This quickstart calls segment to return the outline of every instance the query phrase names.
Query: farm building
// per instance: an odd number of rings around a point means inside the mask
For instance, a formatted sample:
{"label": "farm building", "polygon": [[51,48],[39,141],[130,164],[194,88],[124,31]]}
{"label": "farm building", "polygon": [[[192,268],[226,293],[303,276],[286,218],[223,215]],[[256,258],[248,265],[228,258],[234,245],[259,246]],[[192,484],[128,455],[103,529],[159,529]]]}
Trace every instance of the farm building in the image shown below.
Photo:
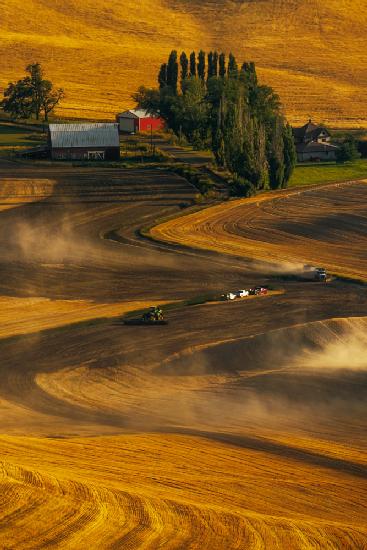
{"label": "farm building", "polygon": [[324,127],[319,125],[313,124],[311,118],[308,123],[300,128],[294,128],[293,133],[295,141],[298,162],[326,160],[335,160],[338,147],[330,143],[331,136],[328,130]]}
{"label": "farm building", "polygon": [[147,111],[139,109],[131,109],[133,110],[128,110],[117,115],[116,117],[119,127],[119,131],[122,133],[134,133],[148,131],[156,131],[161,130],[164,126],[164,121],[158,116],[154,116],[150,115]]}
{"label": "farm building", "polygon": [[50,124],[48,138],[52,159],[87,160],[118,160],[120,157],[120,148],[118,126],[116,123],[77,123],[73,124]]}

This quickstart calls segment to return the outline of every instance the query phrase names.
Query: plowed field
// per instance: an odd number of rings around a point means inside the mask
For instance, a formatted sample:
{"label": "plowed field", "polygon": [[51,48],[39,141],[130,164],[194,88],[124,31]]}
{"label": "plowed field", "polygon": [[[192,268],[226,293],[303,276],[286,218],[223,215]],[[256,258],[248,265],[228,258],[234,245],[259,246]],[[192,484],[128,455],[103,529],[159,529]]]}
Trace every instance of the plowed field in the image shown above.
{"label": "plowed field", "polygon": [[[137,231],[161,216],[177,212],[192,199],[195,191],[181,178],[153,170],[43,169],[2,165],[0,171],[4,209],[0,213],[0,355],[0,547],[10,549],[62,548],[171,549],[361,549],[367,545],[365,513],[367,504],[366,403],[367,371],[366,286],[335,278],[327,285],[285,278],[293,262],[320,262],[360,279],[365,277],[366,209],[367,185],[352,184],[306,190],[300,194],[283,193],[224,205],[173,220],[153,230],[160,243],[143,239]],[[124,313],[154,304],[179,301],[257,284],[269,284],[282,291],[248,300],[177,307],[167,313],[168,325],[155,327],[125,326],[122,321]]]}

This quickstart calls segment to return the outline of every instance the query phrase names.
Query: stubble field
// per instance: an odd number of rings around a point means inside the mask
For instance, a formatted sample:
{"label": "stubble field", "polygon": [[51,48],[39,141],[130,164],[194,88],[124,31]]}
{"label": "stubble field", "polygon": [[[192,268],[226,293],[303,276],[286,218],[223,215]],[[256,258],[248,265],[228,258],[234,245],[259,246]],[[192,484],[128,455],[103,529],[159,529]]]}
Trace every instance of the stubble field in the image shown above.
{"label": "stubble field", "polygon": [[[2,164],[1,177],[7,181],[0,213],[2,331],[0,335],[0,445],[1,465],[0,546],[4,548],[98,548],[284,549],[362,549],[367,543],[366,510],[366,305],[365,286],[336,279],[325,285],[282,278],[280,261],[293,262],[292,239],[296,242],[297,256],[313,260],[316,233],[321,260],[332,245],[336,265],[350,265],[351,275],[365,276],[361,252],[365,245],[365,184],[351,184],[265,198],[259,207],[250,201],[230,204],[202,212],[176,222],[156,228],[156,236],[178,242],[174,245],[143,240],[136,231],[164,214],[178,211],[193,198],[195,191],[180,177],[152,170],[32,168]],[[284,292],[234,303],[217,303],[174,309],[168,315],[169,325],[154,328],[126,326],[121,321],[126,311],[147,305],[189,299],[200,294],[269,283]],[[325,221],[312,214],[318,205],[335,220],[326,235]],[[229,248],[226,233],[230,233],[237,249]],[[273,268],[277,250],[278,270]],[[279,223],[284,237],[279,241]]]}
{"label": "stubble field", "polygon": [[23,3],[18,0],[8,0],[1,8],[2,31],[0,39],[2,58],[0,86],[20,77],[26,64],[35,61],[42,62],[49,77],[66,91],[66,98],[59,113],[68,116],[109,119],[117,112],[132,107],[131,95],[140,84],[155,85],[158,68],[173,48],[187,51],[214,48],[237,54],[239,60],[255,60],[262,81],[274,87],[280,95],[292,124],[304,123],[310,116],[333,126],[348,127],[366,127],[366,79],[367,59],[365,54],[367,19],[367,0],[331,0],[327,3],[317,0],[306,2],[300,0],[214,1],[163,0],[134,2],[111,0],[107,5],[100,0],[63,0],[50,4],[39,0]]}

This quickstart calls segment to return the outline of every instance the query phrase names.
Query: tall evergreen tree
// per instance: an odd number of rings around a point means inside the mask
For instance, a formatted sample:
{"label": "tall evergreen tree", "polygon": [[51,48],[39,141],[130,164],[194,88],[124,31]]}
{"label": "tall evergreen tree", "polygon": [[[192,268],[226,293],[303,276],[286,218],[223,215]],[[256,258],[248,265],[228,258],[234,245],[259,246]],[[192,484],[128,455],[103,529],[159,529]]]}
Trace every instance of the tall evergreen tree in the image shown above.
{"label": "tall evergreen tree", "polygon": [[167,68],[167,85],[171,87],[172,91],[176,94],[177,93],[178,77],[178,71],[177,52],[176,50],[172,50],[170,54],[168,61]]}
{"label": "tall evergreen tree", "polygon": [[225,155],[224,132],[224,127],[226,103],[224,94],[223,92],[220,98],[218,107],[214,112],[212,128],[212,149],[218,166],[225,167]]}
{"label": "tall evergreen tree", "polygon": [[196,77],[197,73],[196,55],[193,51],[190,55],[190,76],[192,77]]}
{"label": "tall evergreen tree", "polygon": [[[230,54],[227,67],[225,53],[210,52],[207,59],[201,50],[197,66],[195,53],[191,52],[189,64],[191,78],[183,78],[181,84],[182,94],[172,93],[171,89],[177,91],[177,52],[172,52],[167,66],[167,85],[159,90],[141,88],[135,96],[138,105],[152,112],[158,112],[177,135],[183,133],[188,141],[197,147],[211,147],[218,165],[225,166],[233,176],[233,192],[246,196],[266,187],[277,188],[286,186],[294,167],[296,160],[292,131],[281,114],[281,108],[279,98],[271,88],[258,83],[255,66],[253,63],[244,63],[239,73],[235,57]],[[182,52],[180,60],[182,78],[188,73],[187,58]],[[160,82],[164,80],[164,69],[161,68]],[[209,67],[205,70],[205,59]],[[220,78],[212,78],[219,74]]]}
{"label": "tall evergreen tree", "polygon": [[189,63],[187,56],[185,52],[182,52],[180,58],[181,73],[180,75],[181,79],[181,83],[188,77],[188,73]]}
{"label": "tall evergreen tree", "polygon": [[203,81],[205,78],[205,52],[202,50],[200,50],[198,56],[198,64],[197,69],[198,73],[198,77],[202,79]]}
{"label": "tall evergreen tree", "polygon": [[214,76],[214,68],[213,57],[213,53],[211,50],[208,54],[208,60],[207,73],[207,77],[208,79]]}
{"label": "tall evergreen tree", "polygon": [[218,76],[218,55],[217,51],[214,51],[213,56],[213,76]]}
{"label": "tall evergreen tree", "polygon": [[286,187],[290,179],[295,167],[297,161],[297,157],[293,133],[291,126],[288,124],[283,126],[283,134],[284,156],[284,178],[282,187]]}
{"label": "tall evergreen tree", "polygon": [[283,186],[285,173],[284,158],[283,124],[282,120],[278,115],[274,120],[271,129],[271,136],[269,156],[269,184],[272,189],[280,188]]}
{"label": "tall evergreen tree", "polygon": [[219,56],[219,76],[222,78],[224,78],[226,74],[226,65],[225,54],[223,53],[222,52]]}
{"label": "tall evergreen tree", "polygon": [[161,65],[158,76],[158,80],[159,88],[161,89],[167,86],[167,64],[165,63]]}
{"label": "tall evergreen tree", "polygon": [[233,54],[231,53],[229,54],[228,67],[228,76],[234,78],[238,76],[238,68],[236,60]]}

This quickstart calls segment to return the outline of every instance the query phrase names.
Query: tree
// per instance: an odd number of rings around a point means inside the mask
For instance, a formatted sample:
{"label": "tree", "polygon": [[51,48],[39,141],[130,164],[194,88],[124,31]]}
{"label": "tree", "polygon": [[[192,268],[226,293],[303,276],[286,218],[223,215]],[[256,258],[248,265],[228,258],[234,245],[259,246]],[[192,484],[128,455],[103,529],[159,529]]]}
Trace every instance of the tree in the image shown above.
{"label": "tree", "polygon": [[336,153],[337,162],[342,163],[350,161],[356,160],[361,157],[361,155],[358,150],[357,145],[353,137],[350,137],[340,146]]}
{"label": "tree", "polygon": [[236,60],[233,54],[231,53],[229,54],[228,67],[228,76],[234,78],[236,78],[238,75],[238,68]]}
{"label": "tree", "polygon": [[271,127],[271,133],[269,147],[269,184],[272,189],[280,188],[283,186],[285,169],[284,164],[284,152],[283,129],[283,123],[280,116],[276,116]]}
{"label": "tree", "polygon": [[205,99],[206,95],[206,90],[205,85],[201,79],[197,78],[190,78],[183,81],[183,93],[172,106],[173,111],[180,131],[190,143],[196,147],[206,145],[208,134],[209,125],[208,121],[209,111],[209,105]]}
{"label": "tree", "polygon": [[290,179],[296,165],[297,161],[297,157],[294,139],[292,128],[289,124],[283,125],[283,133],[284,155],[284,178],[282,187],[286,187]]}
{"label": "tree", "polygon": [[40,98],[41,104],[41,109],[44,115],[44,121],[48,121],[49,114],[53,111],[56,106],[64,97],[64,92],[62,88],[54,90],[51,82],[43,79],[41,90],[41,94]]}
{"label": "tree", "polygon": [[207,77],[208,79],[214,76],[214,68],[213,57],[213,53],[211,50],[208,55],[208,60]]}
{"label": "tree", "polygon": [[188,72],[189,62],[187,56],[185,52],[182,52],[180,57],[181,75],[181,87],[183,82],[188,76]]}
{"label": "tree", "polygon": [[[181,94],[170,84],[158,90],[141,88],[134,97],[139,106],[153,112],[158,112],[172,130],[178,135],[184,135],[189,142],[197,147],[209,147],[213,152],[218,165],[226,167],[233,177],[233,191],[242,195],[249,195],[260,189],[286,187],[295,165],[296,159],[292,130],[282,115],[279,98],[271,88],[258,83],[255,65],[251,63],[244,63],[239,72],[236,60],[231,53],[228,59],[228,67],[224,53],[210,52],[207,57],[207,71],[205,71],[205,54],[201,49],[197,64],[195,52],[191,53],[189,62],[190,72],[188,77],[187,57],[182,53],[180,58],[181,70]],[[171,52],[167,67],[177,64],[177,52]]]}
{"label": "tree", "polygon": [[29,118],[34,114],[37,120],[39,119],[41,112],[43,112],[45,122],[49,115],[64,96],[64,91],[61,89],[55,90],[51,81],[44,79],[42,67],[39,63],[31,63],[26,68],[28,75],[15,84],[10,83],[4,93],[4,99],[1,103],[2,108],[16,118]]}
{"label": "tree", "polygon": [[161,89],[167,86],[167,63],[165,63],[161,65],[160,70],[158,76],[158,80],[159,88]]}
{"label": "tree", "polygon": [[150,114],[157,114],[160,109],[162,91],[152,88],[147,88],[144,86],[140,86],[137,92],[132,95],[132,97],[139,107],[145,110]]}
{"label": "tree", "polygon": [[192,77],[196,77],[197,72],[196,68],[196,56],[195,52],[192,52],[190,55],[190,76]]}
{"label": "tree", "polygon": [[36,115],[36,119],[38,120],[41,112],[44,92],[49,88],[44,86],[43,71],[41,65],[37,63],[27,65],[26,70],[30,76],[30,84],[32,91],[33,107],[33,111]]}
{"label": "tree", "polygon": [[219,56],[219,75],[222,79],[223,78],[226,76],[226,65],[225,54],[223,53],[222,52]]}
{"label": "tree", "polygon": [[172,50],[169,56],[167,67],[167,86],[170,86],[174,94],[177,94],[178,76],[178,71],[177,52],[176,50]]}
{"label": "tree", "polygon": [[200,50],[198,56],[198,61],[197,70],[199,78],[201,78],[201,80],[204,80],[205,78],[205,52],[202,50]]}
{"label": "tree", "polygon": [[213,76],[217,77],[218,75],[218,55],[217,51],[214,51],[213,56]]}
{"label": "tree", "polygon": [[4,92],[4,99],[0,102],[1,107],[5,112],[9,113],[11,117],[15,119],[19,118],[28,119],[32,114],[32,105],[33,107],[32,90],[29,82],[26,78],[15,83],[10,83]]}

